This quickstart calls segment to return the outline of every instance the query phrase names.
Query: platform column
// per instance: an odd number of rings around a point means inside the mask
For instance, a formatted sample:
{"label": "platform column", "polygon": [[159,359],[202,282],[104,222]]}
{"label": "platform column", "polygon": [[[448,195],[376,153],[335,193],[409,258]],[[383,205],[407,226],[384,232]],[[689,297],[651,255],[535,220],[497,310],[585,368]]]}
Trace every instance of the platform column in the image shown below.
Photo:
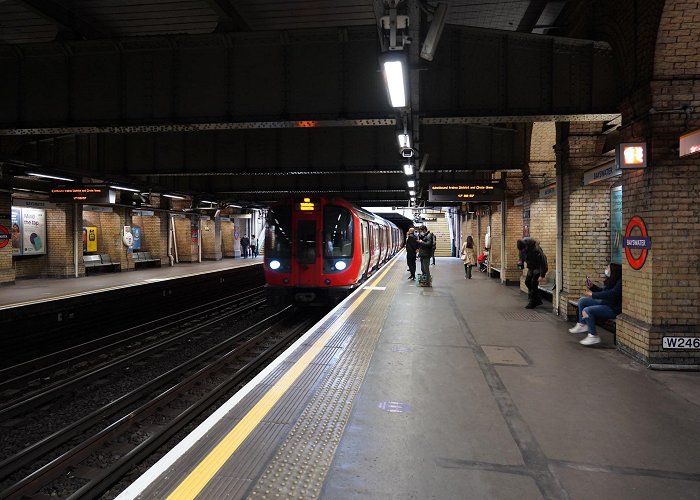
{"label": "platform column", "polygon": [[562,223],[562,273],[559,306],[560,315],[566,315],[572,319],[576,317],[576,308],[570,301],[577,301],[585,289],[585,279],[588,275],[594,283],[602,284],[604,268],[611,260],[610,226],[611,210],[610,188],[621,181],[619,176],[584,186],[584,172],[606,163],[614,162],[614,158],[603,155],[605,140],[602,122],[571,122],[560,135],[558,149],[562,183],[561,189]]}
{"label": "platform column", "polygon": [[639,270],[632,269],[626,258],[623,266],[623,314],[617,321],[617,336],[620,349],[655,367],[700,367],[700,349],[672,349],[662,347],[663,337],[681,337],[698,339],[700,335],[700,213],[697,194],[700,189],[700,153],[679,158],[679,136],[700,127],[700,5],[696,2],[666,0],[656,38],[653,72],[650,82],[631,95],[622,108],[622,132],[625,141],[646,141],[650,148],[649,166],[644,169],[624,172],[623,205],[623,228],[633,215],[642,217],[651,238],[651,246],[644,264]]}

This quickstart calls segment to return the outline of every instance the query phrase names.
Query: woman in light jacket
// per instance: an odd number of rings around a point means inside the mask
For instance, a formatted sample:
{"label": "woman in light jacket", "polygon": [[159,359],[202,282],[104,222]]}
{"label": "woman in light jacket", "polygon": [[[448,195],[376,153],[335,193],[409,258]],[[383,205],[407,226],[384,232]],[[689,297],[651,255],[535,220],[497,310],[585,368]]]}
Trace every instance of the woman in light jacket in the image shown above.
{"label": "woman in light jacket", "polygon": [[466,242],[463,242],[461,249],[461,257],[464,263],[465,271],[465,279],[471,279],[472,275],[472,267],[476,265],[476,254],[474,248],[474,244],[472,236],[467,236]]}

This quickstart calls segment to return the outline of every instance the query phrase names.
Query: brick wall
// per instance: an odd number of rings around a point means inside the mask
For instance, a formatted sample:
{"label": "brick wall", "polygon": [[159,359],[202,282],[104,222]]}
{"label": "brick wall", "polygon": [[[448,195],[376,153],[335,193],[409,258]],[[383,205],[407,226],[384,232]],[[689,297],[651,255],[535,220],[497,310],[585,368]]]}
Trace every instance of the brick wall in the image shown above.
{"label": "brick wall", "polygon": [[197,238],[192,237],[193,220],[189,217],[183,218],[174,218],[177,243],[178,257],[179,262],[198,262],[199,258],[199,251]]}
{"label": "brick wall", "polygon": [[[651,144],[651,164],[647,169],[625,172],[623,180],[623,225],[635,214],[643,218],[653,243],[644,266],[638,271],[623,263],[623,314],[618,321],[618,341],[622,349],[649,363],[700,364],[700,351],[665,351],[660,347],[663,336],[700,336],[700,218],[696,194],[700,188],[700,157],[696,155],[678,158],[678,136],[685,132],[700,128],[700,3],[675,0],[666,0],[657,36],[653,78],[645,89],[649,93],[634,95],[623,107],[623,135],[626,140],[649,140]],[[640,111],[650,107],[660,112],[640,118]],[[670,111],[684,106],[694,109],[688,113]]]}
{"label": "brick wall", "polygon": [[152,257],[156,258],[160,258],[162,262],[166,262],[168,258],[167,254],[168,242],[168,221],[169,215],[165,212],[154,212],[153,216],[143,216],[137,215],[132,217],[132,225],[141,227],[141,251],[146,251],[151,253]]}
{"label": "brick wall", "polygon": [[221,260],[223,256],[222,249],[221,226],[220,219],[213,219],[206,220],[201,220],[202,236],[202,260]]}
{"label": "brick wall", "polygon": [[222,255],[224,257],[235,257],[236,255],[234,247],[234,224],[233,219],[229,221],[222,221],[221,224]]}
{"label": "brick wall", "polygon": [[132,221],[130,215],[130,209],[122,207],[114,207],[112,212],[95,212],[88,210],[82,210],[82,226],[93,226],[97,228],[97,254],[108,254],[113,262],[119,262],[122,269],[130,269],[134,267],[128,252],[128,248],[122,241],[124,225],[132,225]]}
{"label": "brick wall", "polygon": [[501,243],[502,225],[502,218],[501,203],[494,203],[490,204],[491,214],[490,222],[491,224],[491,241],[490,262],[492,266],[501,269],[502,267]]}
{"label": "brick wall", "polygon": [[506,203],[506,239],[505,244],[507,269],[502,269],[503,277],[507,284],[518,283],[522,272],[517,266],[519,257],[516,244],[518,239],[522,237],[523,223],[523,219],[522,206],[515,206],[513,199],[508,199]]}

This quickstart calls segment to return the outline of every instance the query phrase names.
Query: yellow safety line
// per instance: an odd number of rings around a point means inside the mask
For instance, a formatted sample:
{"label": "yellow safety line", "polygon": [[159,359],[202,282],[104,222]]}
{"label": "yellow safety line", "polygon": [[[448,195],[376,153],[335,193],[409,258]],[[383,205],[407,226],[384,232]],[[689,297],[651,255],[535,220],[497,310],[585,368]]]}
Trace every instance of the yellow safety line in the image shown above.
{"label": "yellow safety line", "polygon": [[[363,301],[372,290],[367,288],[349,308],[334,321],[328,329],[301,357],[265,394],[243,418],[189,474],[168,497],[169,500],[194,499],[263,419],[314,359],[345,321]],[[379,276],[376,282],[380,282],[395,263],[395,258]]]}

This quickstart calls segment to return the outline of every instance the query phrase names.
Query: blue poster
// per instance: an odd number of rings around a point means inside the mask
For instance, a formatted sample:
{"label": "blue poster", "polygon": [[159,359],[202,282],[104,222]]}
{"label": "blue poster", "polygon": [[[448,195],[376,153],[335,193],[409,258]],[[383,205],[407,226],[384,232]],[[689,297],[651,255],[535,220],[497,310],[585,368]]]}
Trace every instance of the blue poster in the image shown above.
{"label": "blue poster", "polygon": [[611,222],[611,262],[619,264],[622,264],[623,244],[622,213],[622,186],[617,186],[612,188],[611,193],[611,214],[610,218]]}
{"label": "blue poster", "polygon": [[133,238],[132,249],[135,250],[140,250],[141,248],[141,228],[138,226],[132,226],[132,230],[131,230]]}

